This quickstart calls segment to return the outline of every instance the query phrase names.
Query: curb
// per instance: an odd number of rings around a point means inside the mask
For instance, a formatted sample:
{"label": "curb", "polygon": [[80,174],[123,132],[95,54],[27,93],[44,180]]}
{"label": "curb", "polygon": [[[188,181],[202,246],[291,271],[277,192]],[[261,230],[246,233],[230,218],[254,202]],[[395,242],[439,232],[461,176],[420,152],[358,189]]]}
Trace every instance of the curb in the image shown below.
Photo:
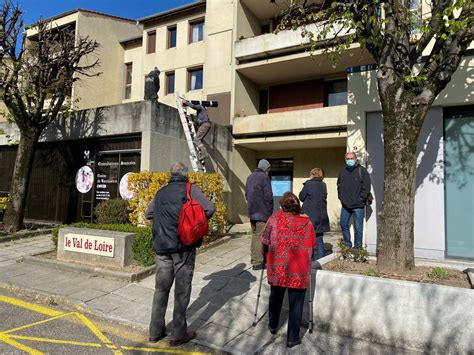
{"label": "curb", "polygon": [[1,237],[0,235],[0,244],[3,243],[12,241],[25,239],[34,237],[42,235],[47,235],[51,234],[52,230],[53,229],[43,229],[45,230],[27,232],[19,234],[6,236],[7,237]]}
{"label": "curb", "polygon": [[48,253],[54,250],[54,249],[48,251],[30,255],[23,258],[23,261],[30,264],[45,265],[52,267],[56,269],[72,271],[97,276],[105,276],[111,278],[129,282],[133,282],[138,281],[154,273],[155,271],[155,266],[150,266],[139,272],[135,273],[130,273],[119,271],[103,269],[104,268],[74,264],[56,260],[41,259],[36,256]]}
{"label": "curb", "polygon": [[[139,281],[153,274],[156,269],[155,265],[150,266],[139,272],[135,273],[129,273],[120,271],[110,270],[98,267],[69,263],[62,261],[38,258],[37,256],[48,253],[56,249],[52,249],[47,251],[33,254],[29,256],[24,256],[23,261],[30,264],[45,265],[56,269],[65,270],[98,276],[103,276],[124,281],[131,282]],[[200,254],[225,243],[234,237],[233,235],[228,235],[224,237],[214,241],[205,246],[198,249],[197,254]]]}

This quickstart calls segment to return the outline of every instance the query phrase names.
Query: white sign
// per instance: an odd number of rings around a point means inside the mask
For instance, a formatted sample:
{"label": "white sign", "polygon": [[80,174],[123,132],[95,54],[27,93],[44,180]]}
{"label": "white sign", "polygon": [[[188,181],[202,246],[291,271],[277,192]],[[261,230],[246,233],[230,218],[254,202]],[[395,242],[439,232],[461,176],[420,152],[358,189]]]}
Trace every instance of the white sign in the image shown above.
{"label": "white sign", "polygon": [[84,235],[68,233],[64,238],[64,250],[69,251],[83,253],[101,255],[99,256],[114,257],[114,238],[101,237],[97,236]]}
{"label": "white sign", "polygon": [[131,173],[130,172],[126,174],[122,177],[122,178],[119,185],[119,191],[122,198],[126,200],[130,200],[134,195],[133,191],[130,190],[129,187],[128,179]]}
{"label": "white sign", "polygon": [[88,166],[82,166],[78,171],[75,178],[77,190],[82,193],[86,193],[91,190],[94,180],[94,175],[92,169]]}

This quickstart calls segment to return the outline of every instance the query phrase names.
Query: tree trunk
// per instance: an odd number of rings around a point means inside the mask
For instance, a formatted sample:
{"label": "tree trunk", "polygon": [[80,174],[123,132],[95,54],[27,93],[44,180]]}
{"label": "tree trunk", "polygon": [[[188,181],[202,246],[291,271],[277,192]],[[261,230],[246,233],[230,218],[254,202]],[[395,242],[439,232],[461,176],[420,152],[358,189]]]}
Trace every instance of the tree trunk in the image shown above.
{"label": "tree trunk", "polygon": [[31,173],[34,157],[40,134],[39,130],[35,128],[28,128],[21,132],[20,142],[18,147],[10,190],[9,200],[3,222],[9,231],[16,231],[22,228],[29,180]]}
{"label": "tree trunk", "polygon": [[414,204],[416,185],[416,150],[420,130],[428,109],[428,105],[413,105],[415,95],[403,90],[403,84],[400,83],[380,94],[382,106],[384,125],[384,188],[383,203],[378,228],[377,251],[377,265],[381,270],[400,271],[406,271],[414,268]]}

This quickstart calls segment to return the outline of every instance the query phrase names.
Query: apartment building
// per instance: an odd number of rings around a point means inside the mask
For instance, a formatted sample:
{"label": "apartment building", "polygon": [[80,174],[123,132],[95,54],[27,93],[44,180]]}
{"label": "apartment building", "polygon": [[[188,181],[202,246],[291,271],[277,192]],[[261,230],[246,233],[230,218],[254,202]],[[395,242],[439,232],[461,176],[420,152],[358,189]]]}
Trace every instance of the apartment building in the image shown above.
{"label": "apartment building", "polygon": [[[383,125],[378,95],[374,62],[368,53],[356,44],[343,53],[334,67],[329,57],[322,52],[314,52],[312,58],[305,50],[305,43],[298,31],[283,31],[276,34],[271,33],[278,23],[279,1],[242,0],[235,3],[234,72],[231,112],[233,125],[234,151],[232,170],[239,178],[240,185],[233,185],[233,204],[237,206],[236,214],[245,219],[245,202],[236,192],[259,159],[265,158],[273,162],[272,183],[276,201],[286,191],[299,192],[311,168],[320,167],[325,170],[328,189],[328,211],[333,230],[338,230],[340,205],[337,196],[336,182],[338,172],[344,163],[344,153],[349,150],[356,151],[362,164],[367,166],[372,178],[372,191],[376,202],[367,209],[365,239],[369,251],[376,252],[377,213],[381,208],[383,189]],[[423,127],[418,146],[417,186],[415,208],[415,256],[430,259],[474,258],[474,223],[471,216],[474,210],[474,156],[472,152],[474,132],[474,101],[471,69],[474,63],[472,45],[449,85],[437,98]],[[424,16],[429,16],[430,12],[426,5],[416,1],[412,11],[418,11]]]}
{"label": "apartment building", "polygon": [[[347,141],[347,67],[373,62],[367,52],[355,44],[333,65],[330,56],[320,51],[311,56],[299,31],[282,31],[277,34],[272,33],[281,10],[275,2],[252,0],[235,1],[234,14],[235,18],[234,55],[235,64],[231,110],[232,115],[235,155],[233,170],[239,175],[241,185],[245,184],[245,178],[256,166],[258,159],[265,158],[272,163],[272,185],[276,203],[285,191],[299,193],[312,168],[319,167],[325,170],[325,179],[328,189],[328,212],[332,226],[337,229],[340,207],[337,197],[336,183],[339,170],[343,164]],[[240,206],[246,204],[242,199]],[[246,211],[242,209],[243,217]]]}
{"label": "apartment building", "polygon": [[143,100],[145,75],[156,67],[161,71],[160,79],[159,102],[175,107],[175,92],[189,99],[219,101],[219,108],[208,111],[213,122],[225,125],[229,125],[232,63],[231,59],[233,24],[233,10],[231,1],[209,0],[196,2],[136,20],[144,30],[141,34],[121,41],[124,51],[123,68],[125,80],[125,85],[122,90],[122,103],[134,102]]}
{"label": "apartment building", "polygon": [[[35,158],[29,189],[25,214],[28,219],[62,222],[92,219],[95,206],[102,200],[120,197],[121,182],[129,172],[144,170],[160,171],[167,170],[173,161],[189,161],[189,153],[176,109],[168,104],[175,105],[174,88],[190,99],[219,99],[220,107],[210,113],[215,122],[229,125],[231,63],[230,59],[231,41],[226,41],[225,37],[230,37],[232,27],[228,22],[212,21],[206,27],[206,2],[199,2],[137,20],[129,20],[87,10],[76,10],[61,14],[49,19],[52,24],[98,41],[101,47],[99,52],[84,60],[92,61],[99,58],[101,77],[84,78],[74,86],[71,94],[76,111],[72,116],[61,117],[44,130]],[[0,195],[8,193],[17,147],[8,143],[20,138],[16,126],[0,121],[0,127],[7,133],[0,135],[0,164],[5,168],[0,173]],[[212,143],[209,150],[212,158],[209,170],[221,172],[226,176],[231,146],[230,130],[216,124],[206,139]],[[143,100],[145,75],[156,66],[162,70],[160,97],[160,104]],[[86,170],[94,176],[94,183],[88,191],[78,193],[77,174]],[[219,11],[224,17],[226,9],[218,0],[207,4],[209,11]],[[216,56],[208,59],[205,69],[206,54],[205,45],[218,52]],[[31,25],[27,34],[29,42],[35,40],[35,26]],[[232,18],[231,7],[227,17]],[[204,87],[204,81],[210,84]]]}

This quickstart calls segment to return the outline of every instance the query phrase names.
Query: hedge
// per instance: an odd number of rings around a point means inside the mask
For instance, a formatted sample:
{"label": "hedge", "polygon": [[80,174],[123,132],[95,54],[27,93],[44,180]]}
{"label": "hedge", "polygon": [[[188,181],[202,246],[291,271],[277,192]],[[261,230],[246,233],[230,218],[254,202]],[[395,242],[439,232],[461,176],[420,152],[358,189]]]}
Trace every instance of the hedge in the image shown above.
{"label": "hedge", "polygon": [[98,224],[129,224],[129,205],[128,201],[120,198],[115,199],[110,199],[99,203],[95,209],[94,213],[96,217]]}
{"label": "hedge", "polygon": [[[170,172],[141,172],[139,173],[132,173],[129,177],[129,182],[130,188],[134,193],[134,197],[130,200],[129,207],[131,211],[130,216],[131,223],[135,225],[150,225],[144,216],[146,210],[158,190],[167,184],[170,178]],[[191,172],[189,175],[189,181],[197,186],[203,191],[204,195],[212,201],[216,208],[216,212],[209,222],[209,225],[211,233],[223,233],[226,223],[226,207],[223,201],[224,187],[224,179],[221,174],[213,173],[205,173]]]}
{"label": "hedge", "polygon": [[143,266],[149,266],[154,264],[154,253],[152,250],[152,233],[150,227],[139,227],[131,225],[119,224],[95,224],[78,222],[70,225],[63,225],[53,228],[52,233],[52,240],[56,248],[57,245],[59,230],[60,228],[67,227],[86,228],[121,232],[134,233],[136,234],[132,247],[133,257],[136,262]]}

